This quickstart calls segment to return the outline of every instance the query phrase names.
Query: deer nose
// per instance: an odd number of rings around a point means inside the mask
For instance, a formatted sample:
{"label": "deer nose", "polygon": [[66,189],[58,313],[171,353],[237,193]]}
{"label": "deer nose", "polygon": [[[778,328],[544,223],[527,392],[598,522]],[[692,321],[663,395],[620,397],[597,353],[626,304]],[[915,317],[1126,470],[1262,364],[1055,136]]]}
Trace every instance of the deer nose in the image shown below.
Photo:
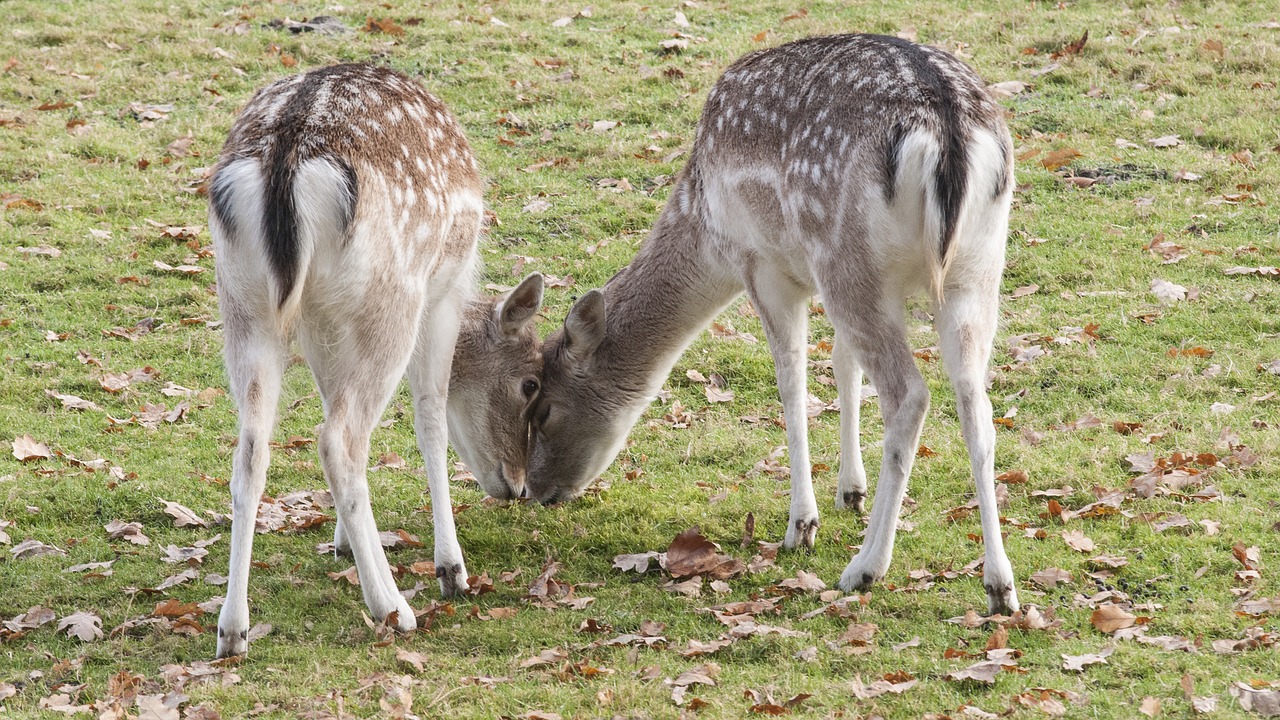
{"label": "deer nose", "polygon": [[509,489],[511,498],[524,497],[526,485],[525,478],[526,476],[524,468],[510,464],[502,461],[501,466],[502,476]]}

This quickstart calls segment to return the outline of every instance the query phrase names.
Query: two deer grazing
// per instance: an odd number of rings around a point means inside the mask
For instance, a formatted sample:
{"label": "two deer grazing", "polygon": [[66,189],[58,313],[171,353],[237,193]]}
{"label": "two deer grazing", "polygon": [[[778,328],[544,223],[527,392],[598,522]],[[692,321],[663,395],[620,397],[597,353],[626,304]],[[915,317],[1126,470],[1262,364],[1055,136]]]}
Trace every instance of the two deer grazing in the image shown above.
{"label": "two deer grazing", "polygon": [[775,362],[793,478],[786,547],[812,547],[820,520],[811,480],[806,412],[807,303],[817,293],[836,332],[833,363],[843,410],[837,508],[862,509],[867,490],[858,437],[859,390],[865,368],[878,388],[885,428],[884,455],[866,541],[839,580],[845,590],[865,589],[884,576],[930,396],[906,340],[905,300],[922,289],[930,298],[976,484],[986,552],[984,575],[990,613],[1018,609],[1012,569],[1003,548],[994,488],[994,428],[984,383],[994,335],[1012,186],[1011,142],[1001,112],[972,70],[947,53],[888,37],[849,35],[812,38],[747,55],[732,65],[709,93],[689,162],[636,259],[603,287],[579,297],[560,328],[538,348],[532,326],[542,293],[535,275],[501,301],[484,301],[468,310],[483,192],[462,132],[437,101],[404,76],[365,66],[338,66],[280,81],[257,94],[234,126],[210,189],[228,370],[242,421],[232,480],[234,511],[230,584],[219,624],[218,655],[241,654],[248,625],[246,586],[255,512],[266,479],[267,449],[288,338],[296,336],[320,388],[326,416],[318,447],[340,518],[334,541],[354,554],[370,612],[405,629],[414,627],[413,612],[397,592],[377,539],[364,476],[370,433],[406,367],[414,395],[415,425],[432,492],[437,566],[443,593],[456,592],[466,578],[450,512],[444,462],[446,385],[448,437],[489,494],[506,499],[522,491],[547,504],[572,499],[609,465],[689,342],[744,290],[760,314]]}

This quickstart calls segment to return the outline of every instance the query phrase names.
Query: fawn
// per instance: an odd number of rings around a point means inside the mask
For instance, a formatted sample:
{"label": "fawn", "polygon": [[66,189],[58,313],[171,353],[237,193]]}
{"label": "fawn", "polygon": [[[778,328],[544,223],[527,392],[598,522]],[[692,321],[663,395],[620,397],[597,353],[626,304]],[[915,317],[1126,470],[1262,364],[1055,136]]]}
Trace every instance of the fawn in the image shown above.
{"label": "fawn", "polygon": [[316,381],[325,420],[318,432],[318,452],[337,512],[335,547],[353,554],[366,604],[374,617],[405,631],[416,628],[415,614],[396,587],[378,538],[365,475],[371,434],[398,383],[407,373],[412,393],[417,441],[425,462],[432,501],[437,578],[446,597],[465,589],[467,575],[453,520],[446,465],[447,437],[490,495],[511,498],[521,493],[527,457],[527,405],[538,389],[540,354],[534,321],[544,292],[541,275],[532,275],[503,299],[474,300],[483,188],[472,153],[458,125],[439,100],[405,75],[371,65],[349,64],[318,69],[278,81],[253,95],[232,128],[209,186],[210,224],[217,255],[216,274],[225,335],[224,357],[240,420],[232,473],[233,514],[229,582],[218,624],[218,658],[245,653],[249,626],[247,588],[256,515],[268,472],[269,444],[291,339],[296,339]]}
{"label": "fawn", "polygon": [[922,288],[929,294],[976,484],[986,551],[984,581],[991,613],[1018,609],[1012,569],[1003,547],[994,487],[994,429],[985,386],[997,315],[1013,177],[1011,142],[1001,111],[972,70],[947,52],[880,35],[840,35],[805,39],[746,55],[730,66],[709,93],[689,160],[638,256],[603,287],[580,296],[559,329],[544,342],[543,387],[534,402],[527,490],[536,499],[550,503],[575,496],[609,465],[684,349],[708,323],[744,290],[759,312],[773,357],[785,417],[791,469],[791,505],[784,545],[812,547],[819,522],[811,475],[806,412],[807,304],[819,294],[836,334],[833,362],[841,407],[841,463],[835,507],[862,509],[867,489],[858,436],[860,390],[865,367],[878,390],[886,430],[879,484],[865,543],[840,577],[843,590],[865,589],[887,573],[900,509],[930,398],[906,340],[905,299]]}

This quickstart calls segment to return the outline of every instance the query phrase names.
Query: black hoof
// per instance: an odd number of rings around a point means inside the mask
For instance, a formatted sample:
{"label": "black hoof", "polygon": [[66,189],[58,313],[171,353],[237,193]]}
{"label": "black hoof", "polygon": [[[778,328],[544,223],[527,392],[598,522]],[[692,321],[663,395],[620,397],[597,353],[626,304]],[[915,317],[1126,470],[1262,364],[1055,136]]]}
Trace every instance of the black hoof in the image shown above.
{"label": "black hoof", "polygon": [[866,493],[857,491],[849,491],[842,494],[842,498],[845,509],[852,509],[859,513],[865,512],[865,501]]}

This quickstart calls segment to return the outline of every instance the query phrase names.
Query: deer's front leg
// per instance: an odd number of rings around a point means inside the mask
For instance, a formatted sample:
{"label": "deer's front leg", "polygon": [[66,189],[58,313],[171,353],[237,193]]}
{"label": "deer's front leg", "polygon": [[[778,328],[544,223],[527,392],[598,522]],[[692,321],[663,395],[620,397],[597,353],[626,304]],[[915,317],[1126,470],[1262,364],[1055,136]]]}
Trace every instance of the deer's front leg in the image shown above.
{"label": "deer's front leg", "polygon": [[436,573],[443,597],[456,597],[466,593],[468,576],[456,530],[452,509],[446,460],[447,431],[446,405],[451,362],[460,320],[460,310],[454,298],[447,298],[423,317],[418,342],[408,373],[414,403],[415,429],[420,451],[425,461],[431,497],[434,532]]}
{"label": "deer's front leg", "polygon": [[774,360],[778,387],[783,407],[791,474],[791,500],[788,524],[783,545],[788,548],[813,548],[819,524],[818,510],[812,484],[807,427],[807,306],[811,291],[797,286],[783,273],[767,268],[756,268],[756,272],[746,279],[747,292],[759,312]]}

